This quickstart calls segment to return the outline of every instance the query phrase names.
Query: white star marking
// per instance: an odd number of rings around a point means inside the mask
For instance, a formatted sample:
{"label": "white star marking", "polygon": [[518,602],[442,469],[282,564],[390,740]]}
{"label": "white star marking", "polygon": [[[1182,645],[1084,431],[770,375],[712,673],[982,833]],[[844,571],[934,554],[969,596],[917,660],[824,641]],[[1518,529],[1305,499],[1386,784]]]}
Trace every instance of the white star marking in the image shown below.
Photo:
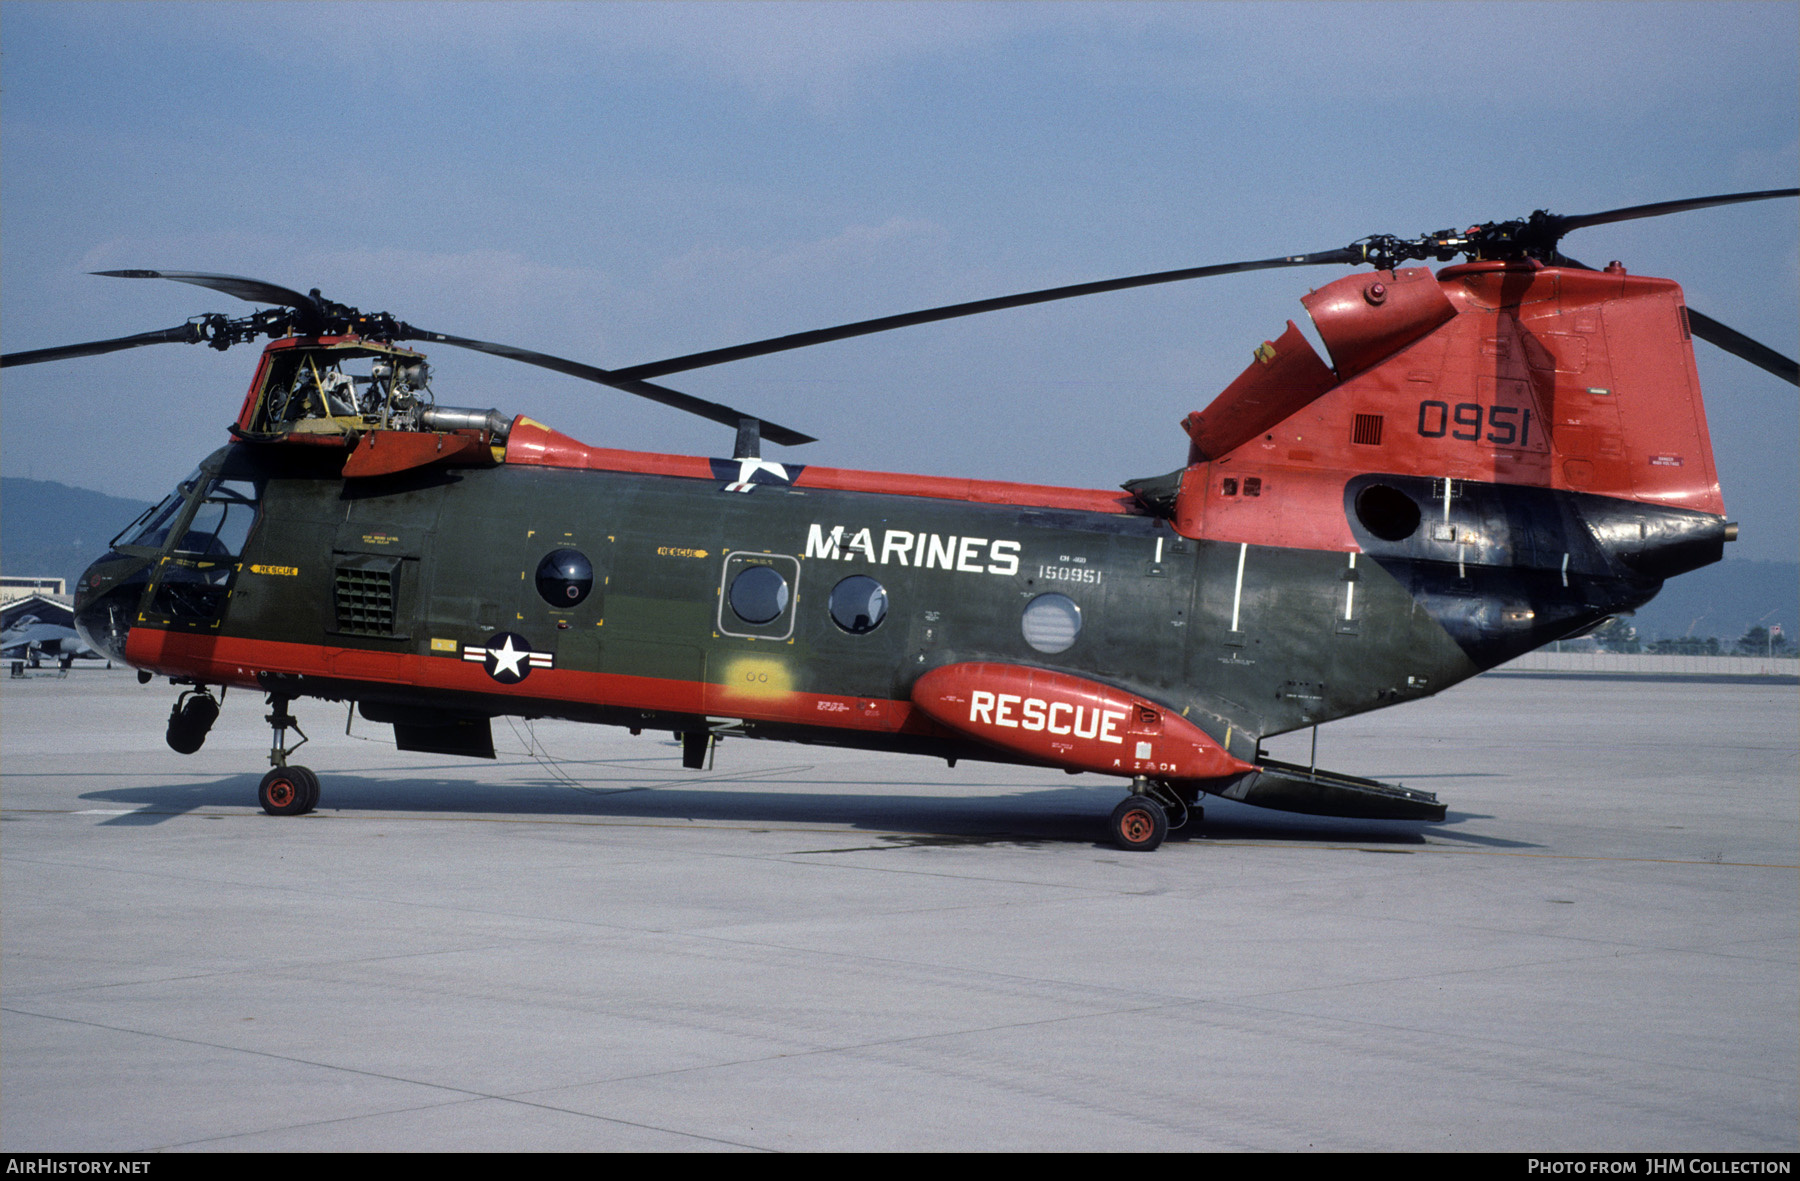
{"label": "white star marking", "polygon": [[725,490],[730,492],[747,493],[755,487],[753,476],[760,471],[766,471],[783,483],[792,483],[783,465],[751,457],[739,459],[740,471],[738,479],[726,485]]}
{"label": "white star marking", "polygon": [[737,483],[749,484],[757,471],[767,471],[783,482],[788,482],[789,478],[783,465],[755,458],[742,458],[740,462],[740,473]]}
{"label": "white star marking", "polygon": [[519,667],[530,655],[528,650],[513,649],[511,636],[507,636],[501,648],[489,648],[488,651],[495,661],[494,673],[498,675],[504,672],[520,679],[524,676]]}

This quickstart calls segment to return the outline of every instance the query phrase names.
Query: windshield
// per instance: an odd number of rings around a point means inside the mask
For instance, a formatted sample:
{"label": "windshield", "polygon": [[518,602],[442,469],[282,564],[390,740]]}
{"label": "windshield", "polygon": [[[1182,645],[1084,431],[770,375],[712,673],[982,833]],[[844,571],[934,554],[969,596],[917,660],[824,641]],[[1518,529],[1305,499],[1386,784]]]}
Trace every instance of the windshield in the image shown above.
{"label": "windshield", "polygon": [[202,474],[197,467],[174,491],[146,512],[113,539],[113,544],[120,544],[120,538],[126,538],[122,544],[159,548],[166,542],[170,527],[188,495],[198,485]]}

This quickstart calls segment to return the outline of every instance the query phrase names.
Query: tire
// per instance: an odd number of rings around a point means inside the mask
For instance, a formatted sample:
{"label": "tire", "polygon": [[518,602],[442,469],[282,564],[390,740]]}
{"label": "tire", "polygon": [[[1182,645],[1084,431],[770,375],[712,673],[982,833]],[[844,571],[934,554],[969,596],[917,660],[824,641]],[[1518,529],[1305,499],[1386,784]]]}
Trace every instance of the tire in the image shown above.
{"label": "tire", "polygon": [[184,755],[196,753],[203,745],[220,712],[218,702],[208,695],[195,695],[178,702],[172,709],[165,736],[170,748]]}
{"label": "tire", "polygon": [[316,809],[320,795],[320,782],[316,773],[303,766],[297,766],[289,769],[291,773],[305,780],[305,790],[302,800],[301,814],[311,813]]}
{"label": "tire", "polygon": [[294,816],[304,814],[316,800],[317,782],[310,771],[303,767],[278,767],[270,770],[259,783],[258,802],[266,813],[277,816]]}
{"label": "tire", "polygon": [[1134,795],[1121,802],[1113,811],[1109,825],[1113,841],[1123,850],[1149,852],[1160,846],[1167,834],[1168,828],[1167,816],[1161,805],[1147,796]]}

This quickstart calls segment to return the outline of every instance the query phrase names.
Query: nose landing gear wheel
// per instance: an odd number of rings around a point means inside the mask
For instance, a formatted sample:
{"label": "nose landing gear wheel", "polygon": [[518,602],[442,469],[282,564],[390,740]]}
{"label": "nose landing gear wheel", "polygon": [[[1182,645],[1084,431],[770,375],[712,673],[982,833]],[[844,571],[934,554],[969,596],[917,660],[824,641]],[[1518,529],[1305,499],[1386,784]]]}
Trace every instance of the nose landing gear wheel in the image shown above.
{"label": "nose landing gear wheel", "polygon": [[318,803],[320,795],[320,782],[316,774],[306,767],[296,767],[291,770],[302,775],[306,782],[306,792],[303,802],[303,809],[302,814],[314,811]]}
{"label": "nose landing gear wheel", "polygon": [[1112,839],[1120,848],[1130,851],[1152,851],[1162,843],[1168,831],[1168,819],[1164,810],[1158,802],[1145,795],[1133,795],[1120,803],[1114,810],[1109,822]]}
{"label": "nose landing gear wheel", "polygon": [[307,768],[298,766],[272,768],[263,778],[258,788],[258,802],[267,814],[279,816],[297,816],[311,811],[316,807],[320,790],[317,776]]}

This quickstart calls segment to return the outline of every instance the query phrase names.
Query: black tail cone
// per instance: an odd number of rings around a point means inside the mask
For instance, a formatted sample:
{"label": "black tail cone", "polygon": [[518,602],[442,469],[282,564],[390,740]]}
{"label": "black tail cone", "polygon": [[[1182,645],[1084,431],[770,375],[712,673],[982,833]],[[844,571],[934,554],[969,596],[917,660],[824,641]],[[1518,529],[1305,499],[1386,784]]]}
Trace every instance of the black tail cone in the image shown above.
{"label": "black tail cone", "polygon": [[1732,531],[1725,518],[1688,510],[1635,507],[1587,514],[1596,540],[1608,554],[1638,575],[1661,581],[1720,561]]}

